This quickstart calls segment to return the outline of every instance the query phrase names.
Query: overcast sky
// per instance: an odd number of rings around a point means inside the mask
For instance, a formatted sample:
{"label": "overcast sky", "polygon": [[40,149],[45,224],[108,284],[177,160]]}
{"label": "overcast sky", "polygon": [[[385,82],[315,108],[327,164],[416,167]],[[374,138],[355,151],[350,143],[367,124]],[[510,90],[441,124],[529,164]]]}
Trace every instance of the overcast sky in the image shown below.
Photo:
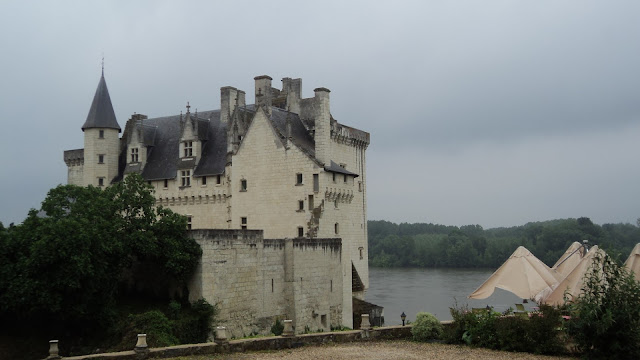
{"label": "overcast sky", "polygon": [[135,112],[155,117],[180,113],[188,100],[194,109],[219,109],[219,87],[230,85],[247,91],[247,100],[253,100],[253,77],[264,74],[274,78],[273,87],[281,87],[281,77],[302,78],[303,97],[311,97],[316,86],[331,89],[331,114],[340,122],[369,132],[372,140],[367,152],[368,219],[457,225],[478,224],[486,228],[519,225],[532,221],[587,216],[597,223],[635,222],[640,215],[640,1],[488,1],[395,1],[1,1],[0,6],[0,221],[5,224],[22,221],[30,208],[38,208],[50,188],[66,183],[67,173],[62,151],[83,147],[83,125],[99,80],[102,53],[105,58],[105,76],[120,127]]}

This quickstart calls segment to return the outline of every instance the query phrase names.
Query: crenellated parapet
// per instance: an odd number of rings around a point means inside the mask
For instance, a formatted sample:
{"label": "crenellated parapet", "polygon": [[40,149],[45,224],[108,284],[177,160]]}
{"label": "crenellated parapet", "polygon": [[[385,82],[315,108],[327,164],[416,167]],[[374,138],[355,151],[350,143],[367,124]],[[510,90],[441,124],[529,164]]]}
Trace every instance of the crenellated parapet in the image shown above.
{"label": "crenellated parapet", "polygon": [[343,125],[332,119],[331,126],[331,139],[336,142],[356,147],[360,147],[366,149],[370,142],[370,134],[364,131],[360,130],[344,125]]}
{"label": "crenellated parapet", "polygon": [[354,193],[352,189],[343,188],[337,187],[327,187],[325,190],[325,199],[332,202],[345,203],[351,203],[354,197]]}

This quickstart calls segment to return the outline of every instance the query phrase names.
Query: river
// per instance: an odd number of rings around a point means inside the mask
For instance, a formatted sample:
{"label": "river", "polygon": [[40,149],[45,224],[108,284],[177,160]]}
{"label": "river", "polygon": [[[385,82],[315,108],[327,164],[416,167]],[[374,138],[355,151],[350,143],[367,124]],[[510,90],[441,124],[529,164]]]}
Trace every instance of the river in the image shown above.
{"label": "river", "polygon": [[[503,312],[510,307],[515,308],[515,304],[523,302],[521,298],[504,290],[498,289],[489,298],[481,300],[466,299],[468,295],[490,277],[495,269],[461,269],[431,268],[427,269],[419,268],[371,268],[369,270],[370,285],[365,301],[384,307],[385,325],[394,325],[401,324],[400,316],[403,311],[407,316],[407,320],[413,321],[417,312],[424,311],[432,313],[440,320],[452,320],[449,310],[457,301],[458,306],[466,305],[470,308],[493,306],[495,310]],[[535,303],[525,304],[525,308],[530,309]]]}

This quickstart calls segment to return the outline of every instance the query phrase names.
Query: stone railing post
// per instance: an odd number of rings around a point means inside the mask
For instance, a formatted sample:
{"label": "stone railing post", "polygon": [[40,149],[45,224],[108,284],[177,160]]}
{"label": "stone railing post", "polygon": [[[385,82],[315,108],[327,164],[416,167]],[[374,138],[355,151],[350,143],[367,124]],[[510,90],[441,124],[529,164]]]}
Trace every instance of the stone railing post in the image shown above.
{"label": "stone railing post", "polygon": [[61,357],[59,354],[59,349],[58,345],[59,341],[57,340],[53,340],[49,341],[50,346],[49,349],[49,355],[46,359],[48,360],[61,359]]}
{"label": "stone railing post", "polygon": [[292,324],[292,320],[284,320],[284,327],[283,331],[282,336],[294,336],[293,326]]}
{"label": "stone railing post", "polygon": [[147,334],[138,334],[137,338],[137,342],[135,346],[134,351],[137,353],[145,353],[149,352],[148,346],[146,340]]}
{"label": "stone railing post", "polygon": [[222,326],[218,326],[217,328],[216,326],[215,338],[215,342],[219,344],[223,344],[228,343],[228,340],[226,332],[226,327]]}
{"label": "stone railing post", "polygon": [[369,314],[361,314],[361,324],[360,328],[363,330],[367,330],[371,329],[371,325],[369,319]]}

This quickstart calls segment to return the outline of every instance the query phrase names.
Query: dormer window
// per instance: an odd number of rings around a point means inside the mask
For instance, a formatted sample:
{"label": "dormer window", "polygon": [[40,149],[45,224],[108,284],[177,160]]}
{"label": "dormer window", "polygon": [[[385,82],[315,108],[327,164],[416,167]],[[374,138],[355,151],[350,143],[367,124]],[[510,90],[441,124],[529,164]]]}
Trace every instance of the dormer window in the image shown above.
{"label": "dormer window", "polygon": [[191,141],[185,141],[184,144],[184,157],[192,157],[193,155],[193,142]]}
{"label": "dormer window", "polygon": [[131,163],[135,163],[139,161],[139,149],[137,148],[131,148]]}
{"label": "dormer window", "polygon": [[181,181],[182,187],[189,187],[191,178],[190,170],[184,170],[182,171],[181,172]]}

